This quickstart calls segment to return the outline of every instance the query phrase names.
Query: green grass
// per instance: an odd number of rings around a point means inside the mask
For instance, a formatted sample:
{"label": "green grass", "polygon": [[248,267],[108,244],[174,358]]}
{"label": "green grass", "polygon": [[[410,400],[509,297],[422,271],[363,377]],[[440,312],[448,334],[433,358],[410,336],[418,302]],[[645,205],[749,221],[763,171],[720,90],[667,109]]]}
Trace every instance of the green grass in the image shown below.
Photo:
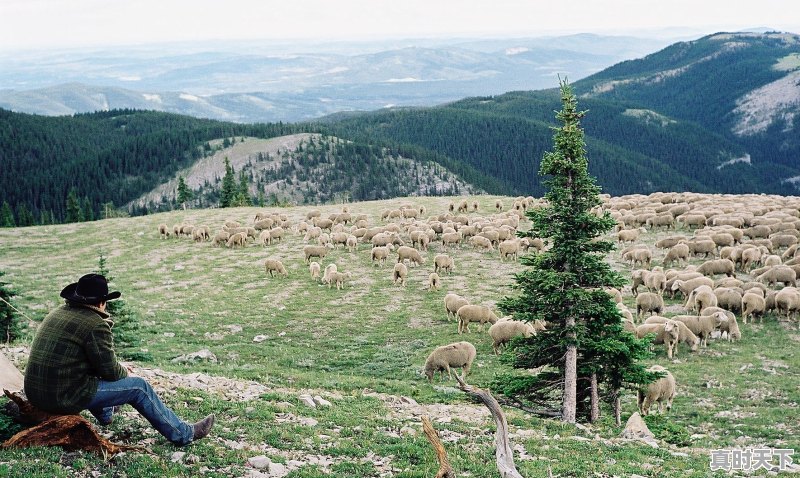
{"label": "green grass", "polygon": [[[169,460],[175,450],[129,407],[108,429],[112,440],[128,444],[145,444],[152,453],[128,453],[108,461],[88,453],[67,454],[58,449],[0,450],[0,476],[83,476],[97,470],[103,476],[243,476],[248,457],[265,454],[277,463],[304,462],[290,477],[432,476],[438,467],[432,450],[422,434],[418,413],[431,413],[457,472],[478,477],[498,476],[494,465],[493,428],[484,408],[453,388],[454,382],[435,382],[432,388],[419,372],[427,355],[436,346],[464,339],[474,342],[479,353],[468,382],[484,387],[503,367],[491,351],[491,340],[476,327],[467,337],[457,335],[456,323],[446,319],[441,301],[447,291],[459,292],[475,303],[494,304],[506,293],[521,265],[467,248],[452,249],[456,272],[442,277],[442,291],[427,292],[423,287],[441,245],[432,245],[424,267],[411,267],[406,288],[391,285],[391,262],[379,267],[371,264],[367,245],[352,254],[339,249],[322,261],[323,267],[332,261],[354,278],[342,292],[312,282],[302,255],[302,237],[291,234],[281,243],[265,248],[253,245],[235,251],[192,242],[188,239],[159,239],[157,225],[184,222],[218,227],[228,218],[250,223],[257,208],[194,210],[78,224],[0,230],[0,268],[18,293],[17,305],[37,321],[58,304],[61,287],[96,268],[101,251],[127,305],[138,314],[142,347],[137,351],[153,360],[138,365],[184,374],[199,372],[261,383],[270,391],[245,402],[229,399],[214,390],[181,389],[163,396],[179,415],[193,421],[213,412],[218,420],[210,438],[189,446],[181,464]],[[546,476],[549,467],[555,476],[710,476],[708,449],[719,447],[767,446],[800,449],[800,413],[798,409],[798,332],[768,316],[763,325],[742,325],[742,342],[713,341],[708,349],[692,354],[682,348],[677,360],[666,364],[678,381],[679,393],[669,417],[652,419],[654,432],[664,441],[689,446],[653,449],[646,445],[615,440],[620,433],[604,408],[604,418],[587,433],[555,421],[535,418],[514,409],[507,409],[514,445],[522,445],[533,459],[516,461],[523,476]],[[404,202],[426,205],[429,215],[444,212],[451,198],[412,198],[350,204],[351,213],[368,213],[371,224],[379,224],[380,211]],[[173,357],[208,348],[219,358],[217,363],[176,364]],[[266,257],[282,259],[289,272],[289,278],[267,278],[262,265]],[[302,393],[321,394],[334,403],[331,408],[308,409],[296,398]],[[636,409],[634,394],[623,396],[623,420]],[[276,209],[298,222],[309,208]],[[426,409],[398,405],[394,396],[410,396]],[[493,209],[495,197],[479,196],[483,214]],[[667,363],[664,351],[658,348],[653,363]],[[666,233],[648,233],[643,239],[650,244]],[[616,252],[610,259],[627,273]],[[324,206],[324,217],[341,207]],[[255,335],[267,335],[265,342],[253,342]]]}

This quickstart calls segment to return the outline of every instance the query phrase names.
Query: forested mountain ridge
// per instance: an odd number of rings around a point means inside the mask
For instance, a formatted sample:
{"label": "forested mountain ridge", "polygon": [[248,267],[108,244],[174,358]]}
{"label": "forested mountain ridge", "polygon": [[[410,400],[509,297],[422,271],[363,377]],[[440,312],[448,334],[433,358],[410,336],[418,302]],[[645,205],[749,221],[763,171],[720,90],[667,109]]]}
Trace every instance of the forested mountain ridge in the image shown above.
{"label": "forested mountain ridge", "polygon": [[[238,189],[251,204],[261,201],[304,203],[328,202],[339,196],[361,200],[425,194],[436,195],[478,191],[502,191],[503,184],[465,164],[417,147],[362,142],[308,135],[316,130],[306,124],[237,124],[151,111],[121,110],[63,117],[47,117],[0,110],[0,225],[27,225],[103,217],[115,208],[124,207],[124,212],[139,214],[176,207],[176,186],[179,176],[186,175],[193,198],[189,203],[201,206],[218,206],[224,161],[229,151],[246,144],[264,148],[252,151],[246,162],[232,167]],[[306,140],[281,149],[280,154],[270,158],[269,148],[257,143],[271,138],[278,140],[288,135],[302,135]],[[192,183],[191,168],[204,161],[214,161],[217,173]]]}
{"label": "forested mountain ridge", "polygon": [[[663,190],[690,190],[702,192],[796,194],[795,179],[800,174],[798,138],[792,121],[800,103],[797,84],[774,87],[770,97],[757,96],[767,86],[798,74],[800,45],[795,34],[714,34],[692,42],[678,43],[642,59],[624,62],[573,84],[580,96],[579,107],[589,111],[584,122],[591,169],[606,193],[617,194]],[[539,161],[551,142],[553,115],[559,104],[556,89],[530,92],[513,92],[497,96],[469,98],[436,108],[383,111],[360,115],[332,116],[325,124],[339,137],[368,137],[411,143],[458,158],[526,193],[540,194],[543,190],[537,174]],[[736,108],[745,103],[744,97],[761,106],[764,99],[785,108],[774,115],[775,121],[756,134],[738,134]]]}

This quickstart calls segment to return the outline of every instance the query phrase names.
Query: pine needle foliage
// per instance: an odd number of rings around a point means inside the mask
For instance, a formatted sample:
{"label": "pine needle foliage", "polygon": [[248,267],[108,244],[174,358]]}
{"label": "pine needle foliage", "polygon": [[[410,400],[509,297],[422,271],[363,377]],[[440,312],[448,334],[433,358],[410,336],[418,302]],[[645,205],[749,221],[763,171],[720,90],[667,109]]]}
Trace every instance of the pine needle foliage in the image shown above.
{"label": "pine needle foliage", "polygon": [[514,374],[498,378],[494,388],[514,399],[556,410],[558,400],[564,400],[566,360],[569,345],[577,348],[577,414],[585,416],[589,409],[589,378],[597,373],[598,383],[607,387],[607,397],[616,398],[621,387],[647,382],[650,378],[638,361],[648,356],[647,341],[637,339],[623,329],[620,314],[605,287],[622,287],[624,280],[605,259],[615,244],[601,237],[616,225],[608,213],[596,214],[601,208],[600,188],[589,174],[583,132],[579,122],[587,112],[578,110],[577,101],[566,79],[560,84],[562,109],[555,114],[561,126],[554,129],[554,150],[544,154],[539,172],[547,189],[545,206],[530,209],[526,214],[533,224],[522,236],[542,238],[549,247],[540,253],[523,257],[522,262],[527,268],[514,276],[517,295],[504,297],[500,304],[501,311],[524,321],[545,321],[548,329],[529,339],[515,341],[511,350],[503,359],[515,368],[528,369],[543,367],[538,374]]}

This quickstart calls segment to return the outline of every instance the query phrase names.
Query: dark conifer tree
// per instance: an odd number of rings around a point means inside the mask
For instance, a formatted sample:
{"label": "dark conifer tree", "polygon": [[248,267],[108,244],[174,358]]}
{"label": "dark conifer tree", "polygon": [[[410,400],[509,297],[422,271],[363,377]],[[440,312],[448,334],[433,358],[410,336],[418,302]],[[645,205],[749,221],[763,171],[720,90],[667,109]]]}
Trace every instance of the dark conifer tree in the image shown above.
{"label": "dark conifer tree", "polygon": [[16,223],[12,209],[8,202],[4,201],[0,210],[0,227],[15,227]]}
{"label": "dark conifer tree", "polygon": [[523,236],[543,238],[551,247],[543,252],[523,259],[526,270],[516,275],[515,288],[521,293],[503,299],[500,304],[502,311],[525,321],[543,320],[548,323],[548,328],[532,338],[517,342],[505,359],[518,368],[546,367],[539,374],[514,377],[501,385],[502,392],[539,404],[550,404],[560,400],[562,420],[575,423],[577,413],[595,420],[599,409],[597,384],[607,384],[611,396],[617,399],[620,388],[626,384],[644,383],[652,378],[637,361],[648,356],[647,340],[639,340],[623,329],[620,314],[605,287],[621,287],[624,281],[604,259],[614,247],[614,243],[599,238],[613,228],[615,222],[608,213],[598,216],[591,209],[601,205],[600,189],[589,174],[583,132],[579,123],[586,113],[577,109],[577,100],[565,80],[560,84],[562,108],[555,116],[563,125],[555,129],[554,150],[544,154],[539,173],[547,178],[543,182],[548,188],[545,206],[529,210],[526,214],[533,226]]}
{"label": "dark conifer tree", "polygon": [[66,213],[65,222],[70,223],[75,222],[79,222],[83,221],[83,216],[80,204],[75,190],[74,188],[69,191],[66,202]]}

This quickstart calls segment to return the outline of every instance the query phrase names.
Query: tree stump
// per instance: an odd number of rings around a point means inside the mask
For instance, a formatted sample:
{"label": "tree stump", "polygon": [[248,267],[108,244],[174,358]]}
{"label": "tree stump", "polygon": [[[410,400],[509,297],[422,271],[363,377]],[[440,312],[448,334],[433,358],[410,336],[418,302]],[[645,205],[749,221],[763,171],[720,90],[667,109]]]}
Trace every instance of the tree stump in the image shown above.
{"label": "tree stump", "polygon": [[68,451],[83,450],[91,451],[106,456],[112,456],[124,451],[145,451],[140,447],[115,444],[99,435],[89,421],[79,415],[54,415],[40,410],[33,406],[25,399],[24,395],[4,390],[5,395],[11,400],[6,410],[17,422],[34,426],[19,432],[2,444],[0,448],[21,448],[39,446],[59,446]]}

